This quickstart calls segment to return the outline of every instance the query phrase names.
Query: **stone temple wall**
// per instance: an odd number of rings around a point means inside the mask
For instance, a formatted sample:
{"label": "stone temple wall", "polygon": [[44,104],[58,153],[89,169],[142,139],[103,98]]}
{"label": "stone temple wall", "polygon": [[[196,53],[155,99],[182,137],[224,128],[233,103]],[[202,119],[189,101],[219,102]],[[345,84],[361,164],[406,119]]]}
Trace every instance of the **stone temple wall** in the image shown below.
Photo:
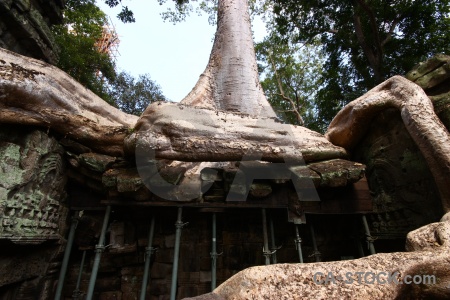
{"label": "stone temple wall", "polygon": [[[156,215],[154,239],[152,245],[158,249],[152,256],[150,267],[150,277],[147,289],[146,300],[169,299],[170,295],[175,239],[175,224],[177,216],[176,206],[163,208],[139,207],[113,207],[106,239],[107,248],[102,257],[94,295],[94,299],[138,299],[144,270],[144,256],[151,216]],[[217,213],[217,252],[222,253],[217,260],[217,286],[238,272],[251,266],[264,265],[262,214],[259,208],[229,210]],[[182,229],[178,272],[177,299],[199,295],[209,292],[211,287],[211,262],[212,212],[193,207],[183,209],[183,222],[190,222]],[[356,216],[307,215],[307,221],[314,225],[318,249],[324,261],[357,258],[368,253],[364,240],[362,224]],[[65,282],[63,294],[68,300],[75,289],[83,251],[86,250],[86,262],[83,269],[80,290],[86,294],[94,259],[94,246],[103,215],[102,211],[86,211],[78,226],[68,272]],[[299,261],[298,253],[295,246],[295,226],[287,221],[287,211],[283,209],[267,209],[267,217],[273,219],[276,246],[282,246],[276,253],[277,263],[295,263]],[[299,225],[304,262],[316,262],[309,225]],[[402,241],[398,250],[402,250],[405,241]],[[270,225],[268,228],[270,245]]]}
{"label": "stone temple wall", "polygon": [[58,277],[60,256],[64,250],[68,209],[65,190],[66,180],[63,156],[63,149],[56,140],[40,130],[2,124],[0,128],[0,243],[2,250],[0,254],[0,299],[36,299],[36,294],[42,299],[49,298],[52,292],[53,281]]}
{"label": "stone temple wall", "polygon": [[56,48],[53,36],[50,30],[51,25],[62,23],[62,10],[65,0],[2,0],[0,3],[0,47],[10,50],[23,55],[39,59],[47,62],[53,64],[57,63]]}

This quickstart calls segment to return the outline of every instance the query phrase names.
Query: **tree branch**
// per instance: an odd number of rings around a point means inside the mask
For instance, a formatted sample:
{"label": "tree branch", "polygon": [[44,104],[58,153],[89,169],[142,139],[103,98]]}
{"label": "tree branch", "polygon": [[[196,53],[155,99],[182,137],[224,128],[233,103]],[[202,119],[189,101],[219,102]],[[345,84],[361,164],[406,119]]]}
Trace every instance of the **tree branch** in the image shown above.
{"label": "tree branch", "polygon": [[278,95],[282,97],[282,98],[290,103],[293,109],[293,111],[300,126],[304,126],[304,121],[302,117],[297,109],[295,104],[293,100],[285,95],[282,84],[281,79],[278,74],[276,67],[276,66],[271,55],[271,53],[268,53],[268,58],[273,69],[275,77],[277,81],[278,87],[280,92]]}
{"label": "tree branch", "polygon": [[397,25],[400,21],[400,18],[396,18],[391,25],[388,33],[386,38],[381,42],[381,46],[383,47],[392,39],[393,33]]}
{"label": "tree branch", "polygon": [[372,50],[367,43],[362,28],[360,16],[358,16],[355,9],[354,18],[355,32],[357,36],[358,41],[367,57],[374,73],[376,82],[380,82],[383,80],[382,75],[380,70],[382,61],[383,53],[382,47],[377,27],[375,15],[371,9],[364,0],[354,0],[355,5],[359,4],[368,15],[369,17],[371,29],[375,38],[375,49],[377,50]]}

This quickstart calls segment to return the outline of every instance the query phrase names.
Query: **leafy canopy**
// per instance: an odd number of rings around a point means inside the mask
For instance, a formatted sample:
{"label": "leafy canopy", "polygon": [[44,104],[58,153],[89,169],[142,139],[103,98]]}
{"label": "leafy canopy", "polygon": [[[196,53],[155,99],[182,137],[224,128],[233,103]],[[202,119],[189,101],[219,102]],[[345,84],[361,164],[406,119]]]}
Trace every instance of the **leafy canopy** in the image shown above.
{"label": "leafy canopy", "polygon": [[396,74],[404,74],[417,63],[430,57],[435,54],[449,52],[450,39],[449,0],[396,0],[392,1],[368,0],[339,1],[334,0],[273,0],[276,28],[282,35],[291,35],[296,42],[307,43],[319,38],[327,58],[323,75],[324,83],[317,95],[319,114],[326,124],[343,105],[356,98],[377,84]]}
{"label": "leafy canopy", "polygon": [[111,97],[113,98],[117,107],[121,110],[129,114],[133,114],[139,116],[147,107],[151,103],[158,101],[166,101],[166,100],[159,86],[153,81],[151,79],[149,74],[140,75],[137,79],[125,72],[120,72],[111,87],[110,92]]}
{"label": "leafy canopy", "polygon": [[99,50],[97,43],[101,39],[104,28],[108,23],[106,16],[95,4],[95,0],[67,0],[63,24],[52,28],[55,38],[60,49],[58,66],[90,90],[109,103],[130,114],[140,115],[151,102],[158,101],[166,101],[159,86],[152,80],[148,74],[142,75],[137,79],[125,72],[117,73],[113,59],[106,53]]}
{"label": "leafy canopy", "polygon": [[282,37],[275,30],[261,42],[257,43],[255,47],[259,70],[261,75],[261,83],[267,98],[279,117],[286,122],[297,125],[303,125],[311,129],[318,131],[324,131],[324,128],[320,128],[317,118],[316,111],[316,94],[321,82],[320,76],[324,59],[320,51],[320,46],[318,43],[306,45],[294,44]]}
{"label": "leafy canopy", "polygon": [[[261,65],[266,64],[263,86],[270,101],[276,110],[292,110],[293,106],[286,98],[295,99],[300,96],[294,94],[288,95],[289,91],[305,89],[303,93],[310,95],[307,102],[297,106],[297,110],[306,120],[313,119],[315,128],[325,128],[338,111],[351,100],[355,99],[379,83],[396,74],[404,74],[416,64],[438,53],[448,53],[450,42],[450,0],[395,0],[391,1],[373,0],[353,0],[349,1],[327,0],[248,0],[253,14],[265,15],[267,19],[267,27],[272,37],[265,40],[258,53]],[[204,11],[210,14],[210,19],[214,18],[218,0],[172,0],[176,8],[163,13],[163,18],[176,22],[182,21],[194,11],[198,13]],[[316,69],[312,75],[304,75],[301,66],[312,59],[316,59]],[[298,122],[298,115],[293,120],[292,111],[286,114],[286,120]],[[104,0],[111,5],[118,5],[121,1]],[[271,54],[262,52],[262,48],[271,49]],[[162,5],[169,0],[156,0]],[[296,87],[305,86],[299,89],[293,89],[294,83]],[[316,87],[311,88],[311,80]],[[307,76],[313,76],[313,80]]]}
{"label": "leafy canopy", "polygon": [[[59,48],[59,60],[57,66],[73,77],[82,84],[107,101],[111,102],[105,86],[102,80],[112,80],[115,76],[115,67],[113,62],[106,53],[100,53],[94,44],[101,38],[103,27],[107,22],[106,16],[95,4],[95,0],[67,0],[63,24],[54,26],[52,30],[54,34],[56,42]],[[103,76],[98,76],[100,72]]]}

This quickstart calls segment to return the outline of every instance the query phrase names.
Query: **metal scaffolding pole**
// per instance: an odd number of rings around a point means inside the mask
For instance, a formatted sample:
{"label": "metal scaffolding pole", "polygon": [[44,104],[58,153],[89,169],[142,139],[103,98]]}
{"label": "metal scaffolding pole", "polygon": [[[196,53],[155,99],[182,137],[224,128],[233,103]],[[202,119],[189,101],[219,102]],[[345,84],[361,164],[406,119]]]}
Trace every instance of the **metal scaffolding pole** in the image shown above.
{"label": "metal scaffolding pole", "polygon": [[314,229],[312,224],[310,224],[310,229],[312,240],[314,253],[313,254],[315,257],[316,262],[320,262],[321,260],[321,254],[318,250],[317,242],[316,241]]}
{"label": "metal scaffolding pole", "polygon": [[298,252],[300,264],[301,263],[305,262],[303,260],[302,250],[301,246],[302,240],[299,233],[298,225],[295,225],[296,234],[295,245]]}
{"label": "metal scaffolding pole", "polygon": [[216,213],[213,213],[212,218],[212,250],[210,254],[212,259],[211,264],[211,291],[213,291],[216,287],[216,267],[218,252],[217,254],[216,235]]}
{"label": "metal scaffolding pole", "polygon": [[268,236],[267,227],[266,212],[265,208],[262,208],[262,217],[263,231],[264,243],[263,254],[265,257],[265,263],[266,265],[270,265],[270,261],[271,251],[269,251],[269,247]]}
{"label": "metal scaffolding pole", "polygon": [[64,283],[66,273],[72,247],[74,239],[76,228],[78,224],[78,222],[79,212],[74,212],[72,219],[66,246],[60,272],[57,286],[55,296],[55,300],[60,300]]}
{"label": "metal scaffolding pole", "polygon": [[177,220],[175,224],[176,230],[175,245],[174,254],[174,258],[172,276],[171,289],[170,296],[170,300],[175,300],[176,298],[177,286],[177,277],[178,269],[179,253],[180,245],[181,231],[184,226],[189,223],[184,223],[181,221],[182,215],[182,207],[178,207],[178,213]]}
{"label": "metal scaffolding pole", "polygon": [[111,210],[111,206],[108,205],[106,208],[104,217],[103,224],[98,244],[95,247],[95,256],[91,275],[90,279],[87,293],[86,298],[86,300],[92,300],[95,285],[98,271],[102,254],[104,252],[105,248],[105,237],[110,215]]}
{"label": "metal scaffolding pole", "polygon": [[80,289],[81,279],[85,261],[86,251],[83,251],[82,258],[80,265],[79,274],[78,274],[76,286],[74,292],[73,290],[72,298],[75,300],[81,299],[82,293]]}
{"label": "metal scaffolding pole", "polygon": [[271,238],[271,244],[272,258],[272,262],[273,264],[277,264],[277,259],[276,252],[278,249],[275,242],[275,235],[274,230],[273,219],[271,216],[269,219],[269,223]]}
{"label": "metal scaffolding pole", "polygon": [[370,230],[368,225],[367,220],[365,215],[362,215],[362,220],[364,227],[366,238],[367,245],[371,255],[376,253],[373,243],[374,239],[371,235]]}
{"label": "metal scaffolding pole", "polygon": [[152,247],[153,241],[155,222],[155,218],[156,217],[152,216],[149,233],[148,238],[148,244],[145,250],[145,258],[144,271],[140,295],[140,300],[145,300],[146,290],[147,289],[149,270],[151,257],[155,250],[156,249]]}

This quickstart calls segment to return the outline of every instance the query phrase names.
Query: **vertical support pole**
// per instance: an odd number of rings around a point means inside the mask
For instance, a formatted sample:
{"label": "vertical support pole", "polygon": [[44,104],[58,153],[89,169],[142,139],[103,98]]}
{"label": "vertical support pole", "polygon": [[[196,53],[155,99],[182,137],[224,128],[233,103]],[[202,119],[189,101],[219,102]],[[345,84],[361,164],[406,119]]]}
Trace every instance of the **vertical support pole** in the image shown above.
{"label": "vertical support pole", "polygon": [[374,239],[371,235],[370,230],[368,225],[367,220],[365,215],[362,215],[362,221],[364,226],[366,238],[367,244],[371,255],[376,253],[373,243]]}
{"label": "vertical support pole", "polygon": [[358,252],[359,258],[361,258],[365,256],[364,253],[364,251],[360,240],[358,239],[356,239],[355,242]]}
{"label": "vertical support pole", "polygon": [[302,250],[301,246],[302,240],[299,233],[298,225],[295,225],[296,235],[296,239],[294,240],[295,242],[296,248],[298,252],[299,258],[300,263],[301,263],[305,262],[303,260]]}
{"label": "vertical support pole", "polygon": [[262,208],[262,215],[263,231],[264,245],[263,254],[265,257],[265,265],[270,265],[270,259],[271,253],[269,250],[269,245],[268,238],[267,227],[266,212],[265,208]]}
{"label": "vertical support pole", "polygon": [[271,246],[272,258],[272,262],[273,264],[277,264],[277,258],[276,254],[277,248],[275,241],[275,236],[273,223],[273,219],[271,216],[269,219],[269,224],[271,236]]}
{"label": "vertical support pole", "polygon": [[178,262],[179,258],[180,240],[181,236],[181,232],[182,228],[188,223],[184,223],[181,221],[182,217],[182,207],[178,207],[178,209],[177,220],[175,224],[176,230],[175,245],[174,254],[174,258],[172,276],[170,299],[171,300],[176,300],[177,284]]}
{"label": "vertical support pole", "polygon": [[64,283],[66,273],[71,251],[73,244],[76,228],[78,224],[78,222],[79,212],[74,212],[72,219],[66,246],[62,263],[60,272],[57,286],[55,296],[55,300],[60,300]]}
{"label": "vertical support pole", "polygon": [[212,252],[210,253],[212,261],[211,262],[211,291],[213,291],[216,287],[216,265],[218,253],[217,255],[216,235],[216,213],[213,213],[212,218]]}
{"label": "vertical support pole", "polygon": [[84,250],[82,255],[82,259],[80,265],[80,267],[78,275],[75,289],[73,292],[72,297],[74,300],[78,300],[81,299],[82,294],[80,290],[81,279],[85,261],[86,251]]}
{"label": "vertical support pole", "polygon": [[315,257],[316,262],[320,262],[321,260],[321,254],[318,250],[317,243],[316,241],[314,229],[312,224],[310,224],[310,229],[312,240],[314,253],[313,253]]}
{"label": "vertical support pole", "polygon": [[155,222],[155,218],[156,217],[152,216],[149,233],[148,238],[148,244],[145,250],[145,258],[144,271],[140,295],[140,300],[145,300],[146,290],[147,289],[149,270],[151,257],[153,253],[156,249],[152,247],[153,241]]}
{"label": "vertical support pole", "polygon": [[91,275],[90,279],[87,293],[86,298],[86,300],[92,300],[95,285],[98,271],[101,259],[102,253],[103,253],[105,249],[105,244],[104,246],[106,232],[109,221],[109,218],[111,210],[111,206],[108,205],[106,208],[101,233],[99,239],[99,241],[95,248],[95,256]]}

